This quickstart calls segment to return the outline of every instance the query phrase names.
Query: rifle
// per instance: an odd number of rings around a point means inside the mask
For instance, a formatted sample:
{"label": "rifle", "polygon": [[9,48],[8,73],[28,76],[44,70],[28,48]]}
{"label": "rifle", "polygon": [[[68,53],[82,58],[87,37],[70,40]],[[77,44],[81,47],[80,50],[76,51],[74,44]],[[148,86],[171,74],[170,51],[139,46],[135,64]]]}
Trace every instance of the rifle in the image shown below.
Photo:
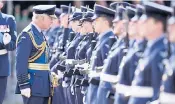
{"label": "rifle", "polygon": [[[70,32],[69,28],[64,28],[63,33],[63,42],[62,51],[65,51],[66,43],[68,39],[69,32]],[[68,13],[68,27],[69,25],[69,20],[71,11],[72,7],[71,9],[71,3],[69,4]]]}
{"label": "rifle", "polygon": [[69,22],[71,11],[72,7],[71,9],[71,3],[69,4],[68,13],[68,25],[69,27]]}
{"label": "rifle", "polygon": [[[169,59],[171,55],[171,44],[169,40],[169,34],[168,31],[166,36],[167,38],[167,58]],[[175,4],[172,3],[173,9],[172,16],[175,17]],[[175,3],[175,2],[174,1],[174,3]]]}
{"label": "rifle", "polygon": [[74,32],[70,32],[69,37],[69,42],[71,42],[74,38],[76,34]]}
{"label": "rifle", "polygon": [[123,16],[125,19],[126,20],[125,25],[126,36],[125,41],[127,50],[129,47],[129,36],[128,31],[129,19],[127,13],[127,11],[125,11],[124,13],[123,11]]}
{"label": "rifle", "polygon": [[109,43],[109,48],[111,48],[116,41],[116,40],[115,36],[110,36],[109,39],[110,37],[109,41],[108,45]]}

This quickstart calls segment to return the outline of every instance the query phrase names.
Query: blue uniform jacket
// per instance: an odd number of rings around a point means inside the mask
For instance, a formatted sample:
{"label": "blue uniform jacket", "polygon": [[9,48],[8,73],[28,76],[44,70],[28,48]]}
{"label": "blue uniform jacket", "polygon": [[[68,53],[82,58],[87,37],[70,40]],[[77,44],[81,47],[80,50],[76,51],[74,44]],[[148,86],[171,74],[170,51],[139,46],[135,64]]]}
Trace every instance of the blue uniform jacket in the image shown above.
{"label": "blue uniform jacket", "polygon": [[87,57],[86,54],[86,53],[90,46],[90,43],[88,33],[87,36],[84,36],[84,39],[81,41],[76,49],[75,58],[75,59],[79,60],[77,59],[85,59]]}
{"label": "blue uniform jacket", "polygon": [[[74,38],[69,44],[64,53],[61,54],[67,57],[65,58],[68,59],[74,59],[75,58],[75,54],[76,48],[77,47],[79,43],[82,38],[82,35],[81,37],[79,33],[77,33],[77,34]],[[59,61],[53,66],[51,70],[55,72],[57,71],[55,70],[58,70],[61,64],[61,68],[63,65],[63,67],[67,67],[65,65],[65,61],[60,61],[62,60]]]}
{"label": "blue uniform jacket", "polygon": [[[110,74],[115,75],[119,74],[118,73],[118,68],[122,59],[125,54],[124,54],[123,50],[126,49],[126,45],[124,41],[125,38],[122,38],[124,39],[117,41],[119,42],[114,43],[114,44],[111,49],[107,58],[105,61],[104,67],[102,71],[102,73]],[[111,91],[112,93],[112,87],[110,83],[105,81],[101,81],[99,86],[98,88],[97,97],[98,95],[97,99],[97,103],[100,103],[104,104],[108,104],[109,102],[107,98],[106,97],[108,91]],[[102,102],[101,98],[104,99],[105,99],[107,100],[103,101],[103,103]],[[100,97],[101,94],[103,96],[101,97]]]}
{"label": "blue uniform jacket", "polygon": [[131,83],[134,77],[134,73],[138,63],[138,61],[142,56],[143,52],[145,48],[144,47],[145,41],[143,41],[139,43],[136,43],[134,47],[131,48],[125,58],[122,62],[119,69],[119,74],[120,78],[119,79],[119,83],[122,84],[131,85]]}
{"label": "blue uniform jacket", "polygon": [[[96,45],[96,38],[97,38],[96,34],[92,33],[89,34],[93,34],[92,37],[92,39],[90,39],[90,46],[87,51],[86,54],[87,60],[90,64],[91,55],[92,57],[92,52]],[[93,41],[93,42],[92,43],[92,41]]]}
{"label": "blue uniform jacket", "polygon": [[[51,86],[50,79],[50,71],[48,70],[41,70],[31,69],[28,67],[29,63],[35,63],[44,64],[48,64],[48,57],[47,48],[48,48],[46,44],[42,46],[44,47],[43,49],[41,48],[36,47],[34,44],[35,43],[38,45],[40,45],[46,42],[45,36],[41,34],[34,25],[30,24],[25,28],[19,36],[17,41],[16,60],[17,79],[17,86],[16,93],[20,93],[20,89],[31,88],[31,95],[34,96],[46,97],[50,96],[50,90]],[[33,56],[35,56],[39,51],[40,55],[38,53],[38,57],[34,58]],[[42,52],[37,50],[39,50],[40,49],[44,51]],[[32,41],[31,35],[32,36],[34,41]],[[29,34],[30,33],[32,34]]]}
{"label": "blue uniform jacket", "polygon": [[[175,66],[173,65],[174,63],[173,64],[175,56],[173,55],[172,55],[169,60],[170,65],[169,63],[170,67],[166,67],[168,66],[164,67],[166,68],[164,71],[164,73],[162,77],[162,85],[160,89],[161,93],[163,90],[163,92],[175,94],[175,80],[174,82],[175,78],[174,80],[175,76]],[[168,68],[170,69],[167,69]]]}
{"label": "blue uniform jacket", "polygon": [[114,35],[115,34],[111,31],[106,32],[108,33],[102,34],[100,35],[104,35],[99,39],[99,35],[97,39],[98,40],[96,45],[92,53],[91,61],[91,65],[93,71],[95,67],[98,67],[103,66],[104,62],[104,61],[107,57],[108,53],[110,49],[109,48],[108,41],[109,43],[109,37]]}
{"label": "blue uniform jacket", "polygon": [[[120,65],[118,74],[119,78],[119,79],[118,83],[124,85],[130,86],[132,81],[134,77],[135,70],[137,66],[139,59],[141,58],[145,48],[144,45],[145,47],[146,41],[144,40],[138,43],[136,42],[134,46],[135,47],[130,48],[127,55],[126,56],[122,61]],[[120,94],[116,92],[115,102],[117,102],[114,104],[118,103],[127,104],[128,102],[129,97],[127,97],[123,94]]]}
{"label": "blue uniform jacket", "polygon": [[[110,38],[110,36],[114,36],[114,33],[111,31],[107,31],[107,32],[100,34],[97,38],[97,43],[92,53],[90,64],[91,68],[91,70],[95,70],[96,67],[100,67],[103,66],[104,62],[104,61],[107,57],[108,53],[110,49],[109,45],[108,45]],[[87,97],[87,103],[90,104],[96,104],[96,100],[97,94],[98,85],[95,85],[91,83],[90,84],[88,88]],[[100,78],[98,77],[96,77],[92,79],[100,80]]]}
{"label": "blue uniform jacket", "polygon": [[61,31],[64,31],[61,33],[64,33],[60,35],[59,40],[58,47],[59,51],[63,51],[62,52],[66,51],[65,46],[66,48],[66,42],[67,44],[69,34],[71,31],[71,29],[67,28],[65,28]]}
{"label": "blue uniform jacket", "polygon": [[55,27],[53,28],[52,28],[48,31],[46,33],[47,36],[45,36],[49,39],[47,39],[48,41],[49,47],[53,47],[55,41],[58,41],[56,40],[58,36],[59,37],[61,34],[60,35],[61,31],[60,33],[60,27]]}
{"label": "blue uniform jacket", "polygon": [[[135,72],[134,78],[132,82],[132,87],[136,86],[151,88],[153,89],[153,92],[147,92],[149,93],[153,93],[153,96],[147,97],[141,98],[143,97],[131,97],[128,104],[144,104],[148,102],[149,101],[153,101],[157,99],[159,94],[159,91],[161,83],[161,79],[163,72],[162,68],[161,63],[164,57],[163,56],[163,55],[165,51],[164,36],[161,37],[154,42],[151,46],[147,46],[143,54],[143,58],[139,60],[139,62]],[[143,96],[143,93],[142,94]]]}
{"label": "blue uniform jacket", "polygon": [[[12,51],[17,47],[15,46],[16,40],[16,22],[13,16],[2,13],[0,13],[0,33],[3,33],[0,36],[0,50],[6,49],[8,51]],[[5,55],[0,55],[0,76],[9,76],[10,74],[9,62],[8,58],[8,54],[3,54]],[[11,41],[6,45],[4,45],[3,40],[3,35],[4,33],[8,33],[11,37]]]}
{"label": "blue uniform jacket", "polygon": [[[167,103],[171,104],[169,103],[173,104],[175,101],[174,97],[175,95],[175,67],[174,63],[175,55],[173,54],[175,50],[173,49],[172,50],[172,52],[170,58],[168,58],[164,59],[162,63],[165,66],[163,67],[164,73],[162,77],[162,83],[160,88],[160,92],[159,99],[160,103],[165,104],[163,103],[169,104]],[[173,43],[171,48],[173,48],[174,48],[174,43]]]}
{"label": "blue uniform jacket", "polygon": [[75,57],[76,47],[77,49],[78,45],[83,38],[85,36],[80,35],[80,33],[77,33],[77,34],[74,40],[71,42],[66,51],[66,55],[67,59],[74,59]]}

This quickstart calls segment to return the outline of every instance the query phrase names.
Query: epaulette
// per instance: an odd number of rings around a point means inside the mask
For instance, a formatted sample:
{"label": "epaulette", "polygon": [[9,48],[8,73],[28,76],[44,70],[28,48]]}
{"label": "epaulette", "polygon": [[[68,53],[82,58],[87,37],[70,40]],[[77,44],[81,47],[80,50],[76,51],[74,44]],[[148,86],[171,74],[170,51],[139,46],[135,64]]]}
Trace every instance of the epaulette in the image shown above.
{"label": "epaulette", "polygon": [[28,62],[33,62],[37,59],[42,55],[42,52],[43,54],[46,48],[46,41],[45,41],[41,44],[39,45],[37,44],[33,35],[31,31],[29,30],[31,30],[31,26],[29,24],[22,32],[18,37],[17,39],[16,46],[17,48],[17,44],[19,40],[19,39],[24,31],[25,32],[29,35],[29,36],[34,46],[38,51],[32,56],[30,57]]}
{"label": "epaulette", "polygon": [[29,32],[31,29],[31,25],[29,25],[23,29],[22,32]]}
{"label": "epaulette", "polygon": [[16,45],[17,48],[17,43],[19,42],[19,38],[20,38],[23,32],[28,32],[32,29],[31,28],[29,24],[27,27],[23,29],[21,33],[17,36]]}

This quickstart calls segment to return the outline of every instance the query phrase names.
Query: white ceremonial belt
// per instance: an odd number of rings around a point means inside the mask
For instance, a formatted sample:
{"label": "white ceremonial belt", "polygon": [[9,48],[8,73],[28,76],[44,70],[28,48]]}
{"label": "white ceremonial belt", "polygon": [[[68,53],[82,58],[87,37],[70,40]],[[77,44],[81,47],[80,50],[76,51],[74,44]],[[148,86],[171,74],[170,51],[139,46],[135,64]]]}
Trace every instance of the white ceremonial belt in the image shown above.
{"label": "white ceremonial belt", "polygon": [[131,86],[126,85],[122,84],[116,84],[115,89],[116,87],[116,92],[121,93],[119,94],[124,94],[126,96],[130,96]]}
{"label": "white ceremonial belt", "polygon": [[0,49],[0,55],[3,55],[8,53],[6,49],[2,49],[1,51]]}
{"label": "white ceremonial belt", "polygon": [[153,88],[151,87],[137,86],[131,86],[130,96],[142,98],[149,98],[153,97]]}
{"label": "white ceremonial belt", "polygon": [[161,104],[175,104],[175,94],[172,93],[162,92],[160,94],[159,100]]}
{"label": "white ceremonial belt", "polygon": [[66,64],[73,64],[74,59],[66,59]]}
{"label": "white ceremonial belt", "polygon": [[117,75],[113,75],[102,73],[100,75],[100,80],[113,83],[117,83],[118,82],[118,78]]}
{"label": "white ceremonial belt", "polygon": [[100,77],[101,72],[91,71],[90,72],[89,77],[93,78],[94,77]]}
{"label": "white ceremonial belt", "polygon": [[87,63],[85,63],[81,65],[77,64],[79,65],[75,65],[76,68],[83,68],[84,70],[88,70],[89,64]]}

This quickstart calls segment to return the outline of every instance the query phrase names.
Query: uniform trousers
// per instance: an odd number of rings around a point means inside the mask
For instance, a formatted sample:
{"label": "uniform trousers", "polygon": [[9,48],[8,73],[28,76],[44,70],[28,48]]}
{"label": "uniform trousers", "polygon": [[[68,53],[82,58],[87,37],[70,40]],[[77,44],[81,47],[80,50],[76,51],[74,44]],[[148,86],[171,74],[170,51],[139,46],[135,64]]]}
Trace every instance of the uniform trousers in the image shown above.
{"label": "uniform trousers", "polygon": [[22,96],[23,100],[23,103],[26,104],[49,104],[48,101],[49,101],[49,97],[44,97],[32,96],[29,98],[28,98],[24,96]]}
{"label": "uniform trousers", "polygon": [[2,104],[5,97],[5,95],[7,84],[7,78],[9,77],[5,76],[0,76],[0,84],[1,82],[0,87],[0,104]]}

